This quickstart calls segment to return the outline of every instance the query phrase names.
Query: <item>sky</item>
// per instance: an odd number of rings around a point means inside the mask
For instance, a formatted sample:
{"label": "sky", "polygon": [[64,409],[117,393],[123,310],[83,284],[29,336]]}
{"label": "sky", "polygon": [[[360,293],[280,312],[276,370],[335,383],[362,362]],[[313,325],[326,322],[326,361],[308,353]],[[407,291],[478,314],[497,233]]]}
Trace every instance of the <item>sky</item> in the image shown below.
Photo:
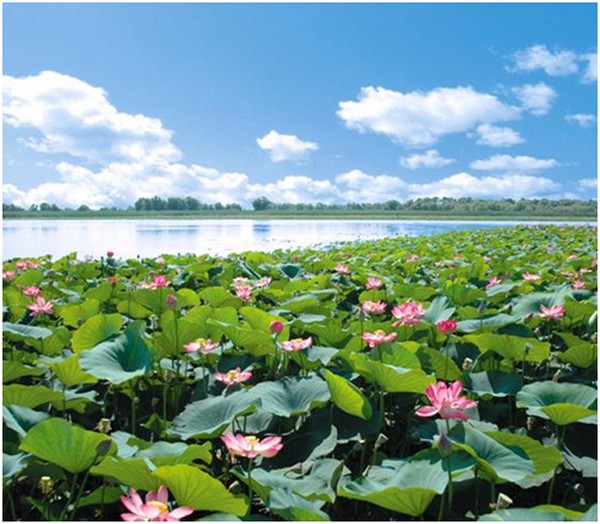
{"label": "sky", "polygon": [[250,208],[252,200],[263,195],[275,202],[378,202],[436,196],[486,198],[597,198],[597,6],[593,4],[98,4],[3,4],[3,201],[25,207],[47,201],[63,207],[128,207],[141,197],[192,196],[205,203],[237,203]]}

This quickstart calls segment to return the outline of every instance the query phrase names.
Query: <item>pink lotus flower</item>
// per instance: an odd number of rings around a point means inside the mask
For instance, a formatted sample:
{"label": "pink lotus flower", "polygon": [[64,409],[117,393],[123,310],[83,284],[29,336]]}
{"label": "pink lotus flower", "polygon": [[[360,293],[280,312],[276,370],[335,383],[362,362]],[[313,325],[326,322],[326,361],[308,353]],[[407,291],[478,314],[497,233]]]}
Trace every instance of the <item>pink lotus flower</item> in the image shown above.
{"label": "pink lotus flower", "polygon": [[122,513],[121,518],[125,521],[136,521],[140,522],[147,521],[177,521],[193,513],[194,509],[187,507],[182,507],[169,511],[168,502],[168,489],[162,484],[156,493],[151,491],[147,493],[145,504],[135,489],[129,488],[129,497],[121,496],[121,500],[123,504],[131,513]]}
{"label": "pink lotus flower", "polygon": [[252,296],[252,287],[248,285],[241,285],[236,288],[236,296],[241,300],[245,302],[249,302],[251,300]]}
{"label": "pink lotus flower", "polygon": [[366,282],[365,287],[367,290],[378,289],[382,287],[383,283],[380,278],[376,277],[368,277]]}
{"label": "pink lotus flower", "polygon": [[579,276],[578,273],[566,271],[561,271],[561,274],[569,278],[576,278]]}
{"label": "pink lotus flower", "polygon": [[342,275],[348,275],[350,272],[349,266],[346,264],[339,263],[341,264],[337,264],[334,268],[334,271]]}
{"label": "pink lotus flower", "polygon": [[26,296],[34,297],[38,297],[41,293],[41,289],[38,287],[34,285],[30,286],[29,286],[22,289],[22,293]]}
{"label": "pink lotus flower", "polygon": [[406,258],[405,262],[408,263],[414,262],[420,258],[417,254],[413,254]]}
{"label": "pink lotus flower", "polygon": [[53,308],[54,304],[51,300],[47,302],[44,298],[38,296],[35,303],[30,303],[27,307],[31,312],[31,316],[37,316],[43,314],[51,315],[54,313]]}
{"label": "pink lotus flower", "polygon": [[460,395],[462,387],[462,382],[458,380],[447,386],[444,382],[440,382],[430,385],[425,389],[425,394],[433,406],[422,406],[416,410],[416,415],[423,417],[430,417],[439,414],[444,419],[468,420],[468,416],[462,411],[476,406],[476,402]]}
{"label": "pink lotus flower", "polygon": [[502,280],[495,276],[493,276],[488,279],[488,283],[485,288],[488,289],[489,289],[501,283],[503,281]]}
{"label": "pink lotus flower", "polygon": [[375,302],[371,301],[365,301],[360,305],[361,310],[369,314],[379,315],[384,314],[387,306],[386,302],[380,301]]}
{"label": "pink lotus flower", "polygon": [[235,277],[232,281],[232,285],[236,288],[240,286],[245,285],[248,283],[248,278],[240,276],[239,277]]}
{"label": "pink lotus flower", "polygon": [[208,354],[215,350],[219,345],[218,343],[214,342],[210,339],[200,338],[183,346],[184,350],[188,353],[199,352],[203,354]]}
{"label": "pink lotus flower", "polygon": [[261,279],[255,282],[254,285],[255,288],[263,288],[268,286],[272,281],[272,277],[268,276]]}
{"label": "pink lotus flower", "polygon": [[162,275],[159,275],[155,276],[152,283],[151,284],[152,288],[161,288],[168,287],[171,283],[171,282],[167,280],[166,276]]}
{"label": "pink lotus flower", "polygon": [[408,301],[400,305],[395,306],[391,311],[391,314],[399,320],[391,325],[396,326],[401,325],[408,326],[412,326],[416,325],[424,318],[425,312],[422,303],[415,303],[411,301]]}
{"label": "pink lotus flower", "polygon": [[281,443],[282,437],[278,436],[270,437],[261,440],[254,436],[245,436],[241,434],[235,435],[231,433],[226,433],[220,437],[231,454],[250,458],[254,458],[260,455],[269,458],[273,457],[284,447]]}
{"label": "pink lotus flower", "polygon": [[450,334],[455,332],[457,328],[457,323],[455,320],[449,319],[447,320],[443,320],[437,323],[436,325],[439,331],[444,334]]}
{"label": "pink lotus flower", "polygon": [[561,320],[564,316],[566,311],[563,305],[556,305],[549,308],[543,305],[540,306],[540,311],[539,315],[544,318],[550,320]]}
{"label": "pink lotus flower", "polygon": [[109,250],[106,254],[107,258],[111,258],[114,257],[114,252]]}
{"label": "pink lotus flower", "polygon": [[284,342],[281,343],[281,349],[284,351],[300,351],[308,348],[312,346],[313,341],[312,337],[308,337],[307,339],[303,339],[299,338]]}
{"label": "pink lotus flower", "polygon": [[165,259],[163,257],[159,257],[155,259],[156,264],[164,265],[165,263]]}
{"label": "pink lotus flower", "polygon": [[272,321],[269,326],[269,329],[272,334],[279,334],[283,331],[284,327],[283,323],[280,321]]}
{"label": "pink lotus flower", "polygon": [[18,270],[20,270],[33,269],[38,268],[38,264],[29,260],[19,260],[21,261],[17,261],[15,265]]}
{"label": "pink lotus flower", "polygon": [[383,343],[392,342],[397,337],[397,333],[393,332],[388,335],[382,330],[376,330],[374,333],[366,332],[362,335],[362,339],[367,343],[370,348],[373,348],[378,345]]}
{"label": "pink lotus flower", "polygon": [[248,371],[244,371],[242,372],[240,367],[238,367],[233,370],[227,371],[226,373],[222,373],[218,372],[214,374],[214,379],[223,383],[228,386],[239,384],[248,380],[252,377],[252,372]]}
{"label": "pink lotus flower", "polygon": [[598,263],[598,259],[597,258],[593,258],[592,262],[592,266],[595,267],[597,267]]}
{"label": "pink lotus flower", "polygon": [[2,276],[3,280],[11,280],[15,278],[16,274],[16,272],[12,270],[8,270],[3,272],[2,271]]}
{"label": "pink lotus flower", "polygon": [[108,283],[113,284],[113,285],[117,283],[117,278],[115,277],[108,277],[107,280]]}
{"label": "pink lotus flower", "polygon": [[541,276],[536,274],[524,273],[522,274],[522,278],[524,281],[533,282],[537,281],[541,279]]}
{"label": "pink lotus flower", "polygon": [[576,289],[581,289],[585,288],[585,282],[584,282],[580,280],[575,280],[572,285],[573,288]]}
{"label": "pink lotus flower", "polygon": [[571,255],[566,259],[570,261],[577,259],[577,255],[573,254]]}

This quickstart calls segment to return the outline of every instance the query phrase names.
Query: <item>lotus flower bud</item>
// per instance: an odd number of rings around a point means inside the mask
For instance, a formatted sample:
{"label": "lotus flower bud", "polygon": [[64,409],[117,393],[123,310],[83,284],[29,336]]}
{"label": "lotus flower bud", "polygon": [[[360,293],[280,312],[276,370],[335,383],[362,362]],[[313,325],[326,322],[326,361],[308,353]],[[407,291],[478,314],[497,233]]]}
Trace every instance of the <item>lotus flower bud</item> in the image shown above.
{"label": "lotus flower bud", "polygon": [[174,295],[168,295],[166,299],[166,304],[168,309],[172,310],[176,309],[178,305],[178,301],[176,296]]}
{"label": "lotus flower bud", "polygon": [[509,497],[503,493],[499,493],[496,504],[496,509],[505,509],[509,507],[513,502],[513,500]]}
{"label": "lotus flower bud", "polygon": [[526,426],[528,431],[531,432],[535,429],[536,424],[536,420],[535,417],[529,416],[528,415],[526,422]]}
{"label": "lotus flower bud", "polygon": [[101,418],[95,428],[98,432],[105,434],[108,434],[112,429],[111,424],[111,420],[108,418]]}
{"label": "lotus flower bud", "polygon": [[283,323],[279,321],[272,321],[269,326],[270,332],[275,335],[279,334],[283,331],[284,327]]}
{"label": "lotus flower bud", "polygon": [[112,444],[112,440],[110,439],[106,439],[98,444],[96,448],[96,453],[98,457],[102,457],[108,453],[110,449]]}
{"label": "lotus flower bud", "polygon": [[109,250],[106,254],[107,258],[113,258],[114,256],[114,252]]}
{"label": "lotus flower bud", "polygon": [[50,493],[51,493],[54,487],[54,482],[51,477],[47,476],[42,476],[39,481],[38,485],[40,490],[44,496],[46,496]]}
{"label": "lotus flower bud", "polygon": [[448,457],[452,452],[452,444],[445,432],[441,432],[438,442],[438,447],[441,457]]}
{"label": "lotus flower bud", "polygon": [[472,371],[473,367],[473,360],[466,356],[462,364],[462,370],[466,372],[468,372]]}

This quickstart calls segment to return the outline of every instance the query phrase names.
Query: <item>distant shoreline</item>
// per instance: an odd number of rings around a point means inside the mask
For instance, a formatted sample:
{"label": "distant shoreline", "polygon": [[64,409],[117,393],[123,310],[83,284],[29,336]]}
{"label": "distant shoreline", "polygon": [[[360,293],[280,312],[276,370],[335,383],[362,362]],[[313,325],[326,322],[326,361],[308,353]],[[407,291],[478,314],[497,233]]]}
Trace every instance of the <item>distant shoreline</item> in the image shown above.
{"label": "distant shoreline", "polygon": [[421,213],[402,214],[394,212],[352,211],[307,211],[303,212],[293,211],[288,212],[284,211],[258,212],[254,211],[209,211],[203,212],[171,211],[145,212],[144,211],[95,211],[25,212],[6,212],[2,214],[4,220],[94,220],[111,220],[128,219],[151,220],[161,219],[188,220],[240,220],[244,219],[267,220],[271,219],[290,220],[318,220],[322,219],[347,220],[422,220],[513,221],[565,221],[569,222],[588,221],[598,222],[598,216],[564,216],[512,215],[490,214],[480,215]]}

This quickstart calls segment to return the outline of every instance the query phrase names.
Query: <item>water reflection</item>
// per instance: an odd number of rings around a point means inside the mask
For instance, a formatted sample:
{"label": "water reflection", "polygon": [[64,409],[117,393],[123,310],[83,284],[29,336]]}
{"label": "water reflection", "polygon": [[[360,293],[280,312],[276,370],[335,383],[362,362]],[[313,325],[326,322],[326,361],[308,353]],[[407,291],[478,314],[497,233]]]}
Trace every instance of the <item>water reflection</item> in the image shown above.
{"label": "water reflection", "polygon": [[[151,257],[166,253],[225,254],[250,250],[269,250],[300,247],[344,241],[375,239],[384,237],[430,235],[452,230],[487,228],[519,224],[517,222],[447,221],[318,220],[237,220],[30,220],[16,221],[4,220],[3,225],[3,259],[37,256],[49,254],[56,258],[75,251],[82,257],[89,254],[97,257],[113,250],[118,257]],[[579,222],[585,225],[597,225],[592,222]]]}

